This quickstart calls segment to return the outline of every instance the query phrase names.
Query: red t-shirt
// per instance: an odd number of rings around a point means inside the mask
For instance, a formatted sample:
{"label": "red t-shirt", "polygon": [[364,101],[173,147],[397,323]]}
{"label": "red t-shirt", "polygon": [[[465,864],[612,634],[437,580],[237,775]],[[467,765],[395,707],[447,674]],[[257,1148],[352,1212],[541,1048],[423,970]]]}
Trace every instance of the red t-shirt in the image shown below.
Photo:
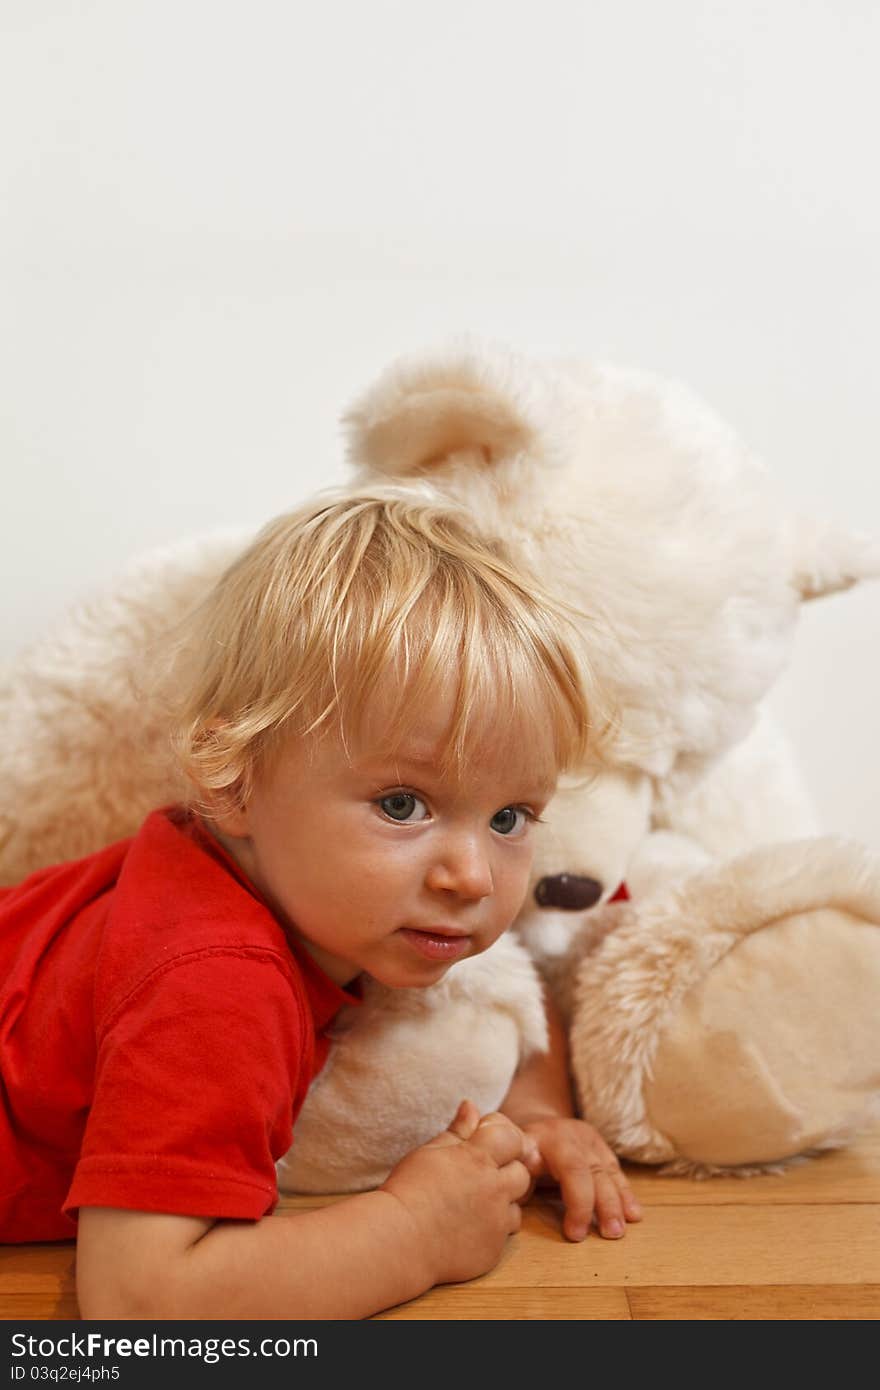
{"label": "red t-shirt", "polygon": [[329,979],[290,939],[235,864],[192,815],[176,807],[150,815],[137,835],[85,858],[37,872],[16,888],[0,890],[0,1242],[54,1240],[74,1236],[79,1206],[107,1206],[217,1218],[260,1218],[273,1208],[277,1197],[274,1164],[290,1147],[294,1120],[330,1046],[323,1032],[341,1006],[358,1001]]}

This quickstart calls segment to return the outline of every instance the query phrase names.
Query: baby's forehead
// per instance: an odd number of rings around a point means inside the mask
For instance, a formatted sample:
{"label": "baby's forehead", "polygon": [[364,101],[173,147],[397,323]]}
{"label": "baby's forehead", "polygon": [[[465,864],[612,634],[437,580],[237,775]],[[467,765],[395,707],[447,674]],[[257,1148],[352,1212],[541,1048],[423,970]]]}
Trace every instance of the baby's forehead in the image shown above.
{"label": "baby's forehead", "polygon": [[341,714],[339,732],[353,766],[372,767],[399,767],[401,782],[420,773],[441,778],[450,786],[458,782],[464,789],[478,780],[522,788],[536,796],[545,790],[548,796],[558,781],[559,769],[552,722],[502,698],[472,702],[463,721],[461,689],[452,677],[419,694],[411,682],[378,687],[356,710]]}
{"label": "baby's forehead", "polygon": [[485,738],[469,740],[464,748],[457,750],[451,747],[448,739],[429,740],[422,736],[385,737],[370,744],[360,740],[349,750],[350,763],[354,770],[386,778],[390,772],[401,782],[423,779],[442,782],[451,789],[466,793],[479,784],[496,785],[536,796],[550,797],[557,784],[558,773],[549,750],[541,748],[541,741],[511,736],[507,730],[498,729]]}

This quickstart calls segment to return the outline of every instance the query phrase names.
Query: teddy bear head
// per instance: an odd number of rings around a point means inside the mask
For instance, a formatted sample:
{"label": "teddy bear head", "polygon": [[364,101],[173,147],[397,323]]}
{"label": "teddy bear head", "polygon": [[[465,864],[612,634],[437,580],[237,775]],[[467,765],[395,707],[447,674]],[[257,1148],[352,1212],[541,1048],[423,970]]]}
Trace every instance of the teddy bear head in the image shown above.
{"label": "teddy bear head", "polygon": [[880,572],[880,550],[865,538],[790,517],[776,498],[765,470],[721,420],[688,390],[673,381],[604,363],[532,359],[495,346],[466,341],[443,350],[394,362],[346,414],[350,457],[360,485],[415,480],[458,503],[519,549],[535,572],[577,610],[580,636],[598,700],[597,721],[608,729],[594,766],[557,798],[535,872],[538,905],[583,909],[613,893],[646,830],[659,795],[694,784],[752,729],[761,702],[788,661],[800,603]]}

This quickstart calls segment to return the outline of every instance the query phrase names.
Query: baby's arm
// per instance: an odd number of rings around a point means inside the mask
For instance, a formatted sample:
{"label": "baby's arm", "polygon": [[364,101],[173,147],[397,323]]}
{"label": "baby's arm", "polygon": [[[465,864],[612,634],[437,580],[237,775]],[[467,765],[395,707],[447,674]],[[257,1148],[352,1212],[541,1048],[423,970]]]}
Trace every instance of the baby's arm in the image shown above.
{"label": "baby's arm", "polygon": [[575,1118],[568,1065],[568,1047],[564,1025],[550,1000],[545,1001],[549,1034],[549,1052],[534,1054],[518,1072],[502,1105],[502,1112],[537,1143],[542,1160],[533,1173],[559,1182],[565,1209],[563,1231],[573,1241],[584,1239],[594,1218],[600,1234],[613,1239],[625,1234],[626,1222],[641,1220],[642,1211],[622,1172],[616,1156],[593,1125]]}
{"label": "baby's arm", "polygon": [[472,1103],[464,1101],[449,1129],[402,1159],[381,1188],[313,1211],[246,1222],[219,1221],[108,1208],[80,1210],[76,1284],[83,1318],[199,1319],[203,1318],[286,1319],[357,1319],[412,1298],[438,1283],[469,1279],[487,1271],[497,1262],[508,1235],[520,1226],[519,1202],[529,1187],[522,1133],[501,1114],[480,1118]]}

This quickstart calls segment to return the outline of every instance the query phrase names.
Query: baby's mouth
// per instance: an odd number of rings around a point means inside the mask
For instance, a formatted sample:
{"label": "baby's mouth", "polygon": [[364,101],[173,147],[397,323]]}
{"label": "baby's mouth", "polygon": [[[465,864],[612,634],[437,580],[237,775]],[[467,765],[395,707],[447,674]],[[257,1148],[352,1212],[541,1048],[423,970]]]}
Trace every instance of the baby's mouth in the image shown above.
{"label": "baby's mouth", "polygon": [[427,959],[452,962],[461,958],[470,951],[472,940],[471,936],[439,928],[418,929],[405,927],[398,930],[398,934],[413,949]]}

